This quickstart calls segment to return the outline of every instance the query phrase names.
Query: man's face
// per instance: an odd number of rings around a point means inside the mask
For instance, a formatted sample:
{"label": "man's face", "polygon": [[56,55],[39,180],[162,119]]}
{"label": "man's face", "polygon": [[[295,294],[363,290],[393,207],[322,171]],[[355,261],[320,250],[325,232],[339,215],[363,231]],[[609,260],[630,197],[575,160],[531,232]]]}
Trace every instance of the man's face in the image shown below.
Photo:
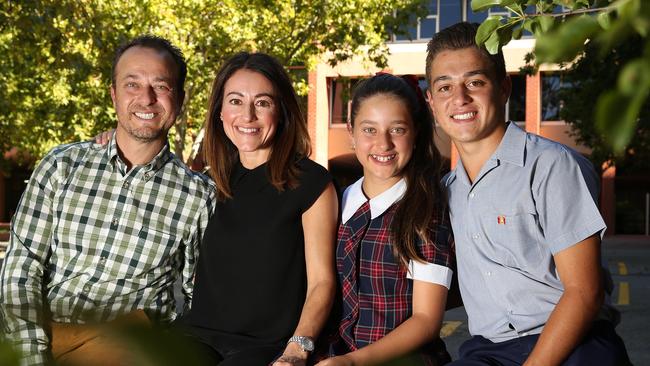
{"label": "man's face", "polygon": [[469,144],[491,138],[498,137],[499,141],[505,126],[505,105],[510,92],[510,82],[509,77],[497,84],[493,67],[486,58],[475,47],[456,50],[445,50],[436,55],[432,62],[430,79],[431,84],[427,92],[429,104],[433,113],[434,118],[457,145]]}
{"label": "man's face", "polygon": [[168,54],[150,48],[134,46],[123,53],[118,62],[115,69],[115,83],[111,88],[111,94],[118,121],[117,131],[118,136],[142,142],[158,141],[166,138],[167,132],[174,123],[180,108],[180,91],[175,89],[178,77],[174,62]]}

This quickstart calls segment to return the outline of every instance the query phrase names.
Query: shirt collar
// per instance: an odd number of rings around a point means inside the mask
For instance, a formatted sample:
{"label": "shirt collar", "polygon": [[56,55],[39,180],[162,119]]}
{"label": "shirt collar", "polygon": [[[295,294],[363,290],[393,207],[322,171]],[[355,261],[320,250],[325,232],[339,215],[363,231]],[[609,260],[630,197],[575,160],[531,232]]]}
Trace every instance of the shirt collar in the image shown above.
{"label": "shirt collar", "polygon": [[[526,132],[519,127],[513,122],[509,121],[506,128],[506,131],[497,149],[490,159],[503,161],[522,167],[524,166],[525,158]],[[456,167],[445,177],[443,179],[444,186],[449,186],[458,178],[458,174],[466,175],[461,159],[458,159]]]}
{"label": "shirt collar", "polygon": [[[172,157],[172,153],[170,151],[169,143],[165,142],[164,146],[162,148],[156,156],[148,163],[142,166],[144,172],[151,171],[157,171]],[[106,153],[109,161],[113,163],[113,167],[116,164],[126,169],[126,165],[122,160],[118,153],[118,149],[116,141],[116,134],[114,131],[106,148]]]}
{"label": "shirt collar", "polygon": [[525,158],[526,132],[523,130],[513,122],[509,122],[505,133],[499,146],[493,155],[492,159],[496,159],[522,167],[524,166]]}
{"label": "shirt collar", "polygon": [[362,189],[363,177],[362,177],[347,189],[344,193],[342,201],[342,222],[346,223],[365,202],[369,201],[371,215],[371,219],[378,217],[396,202],[402,198],[407,188],[405,178],[401,179],[390,188],[377,196],[369,200],[365,195]]}

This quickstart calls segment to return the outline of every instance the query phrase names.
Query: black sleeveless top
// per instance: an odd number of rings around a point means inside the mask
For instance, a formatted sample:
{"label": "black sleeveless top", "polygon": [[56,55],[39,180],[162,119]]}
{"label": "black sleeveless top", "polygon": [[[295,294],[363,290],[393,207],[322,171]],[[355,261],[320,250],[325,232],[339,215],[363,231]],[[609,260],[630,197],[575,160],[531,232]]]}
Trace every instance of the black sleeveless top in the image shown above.
{"label": "black sleeveless top", "polygon": [[268,179],[266,163],[250,171],[238,163],[234,169],[231,178],[232,198],[218,204],[206,230],[200,252],[196,274],[192,309],[187,319],[187,325],[215,333],[221,338],[230,335],[263,344],[286,342],[297,326],[306,295],[306,276],[302,214],[315,202],[331,179],[326,169],[314,162],[305,158],[296,163],[301,171],[298,188],[278,192]]}

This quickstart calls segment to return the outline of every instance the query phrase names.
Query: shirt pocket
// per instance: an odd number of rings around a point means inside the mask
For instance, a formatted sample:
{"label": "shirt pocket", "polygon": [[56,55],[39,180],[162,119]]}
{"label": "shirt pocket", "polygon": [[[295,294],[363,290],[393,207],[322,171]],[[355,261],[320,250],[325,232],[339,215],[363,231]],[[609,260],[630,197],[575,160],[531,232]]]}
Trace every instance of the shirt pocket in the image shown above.
{"label": "shirt pocket", "polygon": [[494,259],[506,266],[525,270],[525,269],[533,266],[537,266],[542,259],[542,252],[539,243],[537,232],[536,216],[530,212],[510,211],[500,210],[495,208],[491,208],[481,216],[480,222],[488,244],[488,247],[493,250]]}

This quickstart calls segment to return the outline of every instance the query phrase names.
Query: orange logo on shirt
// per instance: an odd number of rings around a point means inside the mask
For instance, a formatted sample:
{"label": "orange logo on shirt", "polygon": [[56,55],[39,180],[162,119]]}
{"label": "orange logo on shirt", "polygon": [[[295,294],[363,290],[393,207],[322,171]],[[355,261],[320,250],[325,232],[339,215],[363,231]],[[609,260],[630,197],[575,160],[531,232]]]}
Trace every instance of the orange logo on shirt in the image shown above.
{"label": "orange logo on shirt", "polygon": [[505,225],[506,223],[506,217],[502,215],[499,215],[497,218],[497,223],[499,224],[501,224]]}

